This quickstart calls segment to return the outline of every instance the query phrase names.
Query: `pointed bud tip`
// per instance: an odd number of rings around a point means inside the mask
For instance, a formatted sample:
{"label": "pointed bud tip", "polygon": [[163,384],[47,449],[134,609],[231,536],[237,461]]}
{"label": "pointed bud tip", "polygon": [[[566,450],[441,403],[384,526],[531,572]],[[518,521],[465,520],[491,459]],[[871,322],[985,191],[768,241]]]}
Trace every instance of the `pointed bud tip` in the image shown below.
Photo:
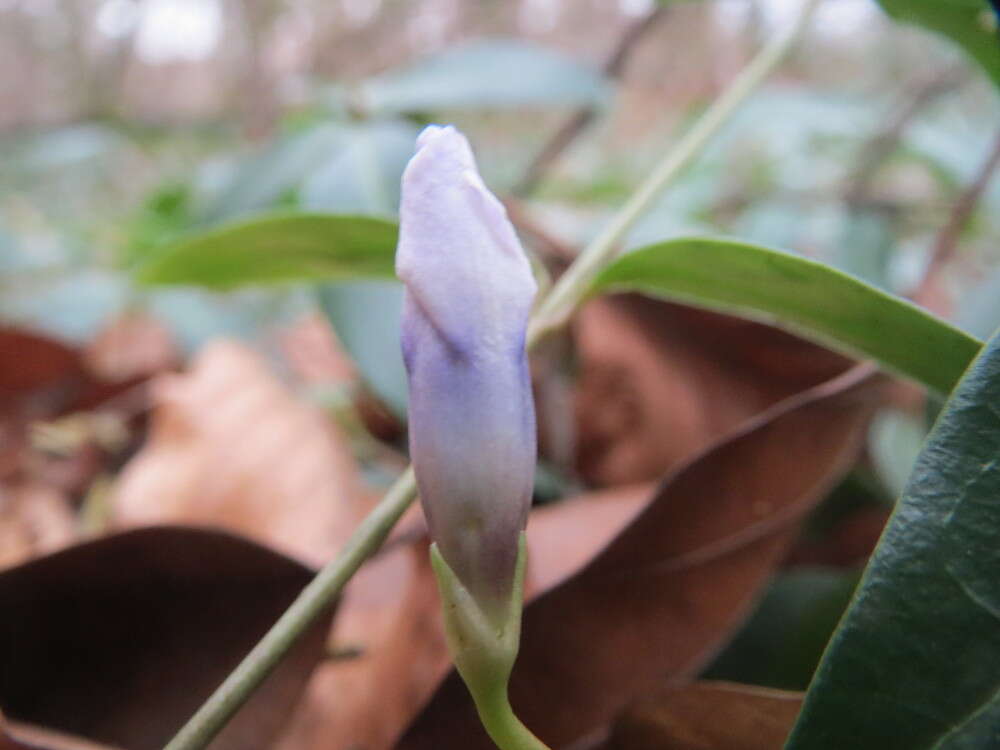
{"label": "pointed bud tip", "polygon": [[[450,168],[459,171],[470,169],[476,171],[475,162],[471,147],[466,137],[452,125],[432,125],[425,127],[418,136],[416,142],[416,151],[410,165],[417,165],[430,162],[434,165],[433,172],[439,172]],[[407,169],[408,175],[404,175],[404,180],[414,177],[413,173],[417,169]]]}

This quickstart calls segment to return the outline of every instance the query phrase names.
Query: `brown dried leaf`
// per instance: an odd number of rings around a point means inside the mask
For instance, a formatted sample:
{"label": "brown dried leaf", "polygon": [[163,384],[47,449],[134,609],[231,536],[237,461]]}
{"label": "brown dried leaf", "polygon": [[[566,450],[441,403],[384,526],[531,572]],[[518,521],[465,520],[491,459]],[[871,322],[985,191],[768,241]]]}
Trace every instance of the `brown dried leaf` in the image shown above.
{"label": "brown dried leaf", "polygon": [[800,710],[804,694],[722,682],[698,682],[690,685],[665,689],[629,708],[615,723],[609,738],[598,750],[780,750]]}
{"label": "brown dried leaf", "polygon": [[529,599],[550,589],[584,566],[598,551],[602,549],[647,505],[655,490],[653,482],[594,492],[540,507],[532,511],[526,533],[527,539],[528,557],[525,581],[525,596]]}
{"label": "brown dried leaf", "polygon": [[15,415],[25,420],[49,418],[72,411],[90,409],[128,386],[131,381],[106,380],[91,372],[80,352],[62,343],[28,331],[0,327],[0,419]]}
{"label": "brown dried leaf", "polygon": [[618,295],[590,302],[579,314],[574,329],[581,370],[576,402],[578,472],[592,485],[611,485],[654,480],[761,411],[794,394],[825,381],[846,370],[851,364],[845,358],[766,325],[634,295]]}
{"label": "brown dried leaf", "polygon": [[[0,573],[0,665],[0,706],[9,718],[133,750],[160,749],[268,629],[314,574],[310,569],[240,537],[193,529],[162,527],[125,533],[84,544]],[[270,748],[324,649],[330,619],[324,616],[317,621],[216,740],[212,750],[252,750]]]}
{"label": "brown dried leaf", "polygon": [[[668,679],[680,679],[697,672],[739,624],[761,588],[793,540],[800,520],[854,459],[878,391],[867,367],[861,367],[776,405],[681,468],[664,482],[648,506],[599,554],[572,577],[529,604],[525,609],[521,653],[511,681],[511,698],[518,715],[551,746],[563,746],[606,724],[627,704]],[[491,747],[459,678],[453,671],[409,729],[399,746],[408,750],[454,746],[459,740],[469,750]]]}
{"label": "brown dried leaf", "polygon": [[[26,331],[0,328],[0,480],[48,481],[49,464],[32,448],[29,433],[31,426],[69,413],[93,408],[130,386],[132,382],[104,381],[97,378],[88,369],[81,354],[64,344]],[[80,425],[93,415],[78,415],[67,419]],[[66,432],[63,427],[53,428],[49,433]],[[67,431],[77,435],[76,428]]]}
{"label": "brown dried leaf", "polygon": [[328,321],[322,315],[312,314],[302,319],[282,334],[281,341],[281,348],[290,365],[297,376],[306,383],[315,384],[348,383],[357,381],[358,375],[355,367],[349,356],[343,351]]}
{"label": "brown dried leaf", "polygon": [[77,352],[62,343],[25,331],[8,328],[0,328],[0,405],[5,412],[13,405],[14,400],[25,400],[32,399],[42,402],[48,396],[52,398],[64,398],[67,390],[72,390],[74,382],[84,378],[84,368]]}
{"label": "brown dried leaf", "polygon": [[30,725],[4,721],[4,716],[0,713],[0,750],[116,750],[110,746],[95,743],[63,733]]}
{"label": "brown dried leaf", "polygon": [[176,367],[180,358],[176,343],[170,331],[164,324],[143,313],[126,313],[109,323],[84,350],[83,357],[89,370],[102,380],[111,381],[123,381],[143,378]]}
{"label": "brown dried leaf", "polygon": [[209,524],[244,533],[317,566],[328,560],[365,510],[354,462],[333,425],[318,410],[303,403],[270,373],[263,361],[248,348],[233,342],[218,342],[203,348],[188,374],[162,376],[153,381],[152,398],[156,405],[149,441],[123,471],[113,497],[114,523],[120,527],[171,522]]}
{"label": "brown dried leaf", "polygon": [[16,565],[36,556],[51,552],[72,542],[76,538],[77,526],[76,517],[63,495],[54,489],[38,484],[18,484],[5,486],[0,485],[0,570]]}

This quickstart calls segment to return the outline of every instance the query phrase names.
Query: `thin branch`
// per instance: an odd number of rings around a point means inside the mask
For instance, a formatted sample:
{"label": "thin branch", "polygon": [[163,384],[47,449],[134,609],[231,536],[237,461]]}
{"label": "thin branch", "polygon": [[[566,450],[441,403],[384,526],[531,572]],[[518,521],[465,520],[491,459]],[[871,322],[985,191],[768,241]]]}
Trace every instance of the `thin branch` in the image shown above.
{"label": "thin branch", "polygon": [[945,224],[937,235],[923,280],[912,296],[919,301],[928,295],[942,269],[953,259],[958,248],[960,237],[995,172],[1000,165],[1000,131],[998,134],[992,148],[970,183],[959,195],[952,208]]}
{"label": "thin branch", "polygon": [[888,124],[861,149],[858,159],[858,166],[845,191],[845,201],[850,205],[860,205],[867,202],[867,195],[874,177],[887,159],[893,154],[911,122],[939,97],[962,83],[968,75],[966,68],[945,70],[930,78],[915,85],[898,103],[888,119]]}
{"label": "thin branch", "polygon": [[[550,138],[533,160],[526,170],[524,175],[511,191],[513,195],[522,197],[532,193],[548,169],[596,117],[598,110],[594,105],[585,105],[571,115]],[[617,80],[621,78],[633,51],[641,40],[647,35],[666,14],[668,9],[667,5],[658,5],[654,10],[627,28],[603,67],[604,74],[608,79]]]}

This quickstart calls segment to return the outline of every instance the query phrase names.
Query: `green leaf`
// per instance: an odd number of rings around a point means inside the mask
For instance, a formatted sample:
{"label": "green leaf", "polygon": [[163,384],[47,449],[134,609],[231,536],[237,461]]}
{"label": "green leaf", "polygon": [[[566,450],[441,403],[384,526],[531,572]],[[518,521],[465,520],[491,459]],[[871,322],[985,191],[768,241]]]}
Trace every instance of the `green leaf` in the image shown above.
{"label": "green leaf", "polygon": [[818,567],[797,569],[780,574],[775,578],[740,632],[702,675],[702,679],[737,681],[779,689],[805,690],[822,655],[825,646],[850,600],[861,571]]}
{"label": "green leaf", "polygon": [[366,108],[380,114],[437,111],[444,109],[496,109],[592,105],[602,102],[609,94],[609,86],[600,72],[539,45],[508,39],[487,39],[460,45],[419,61],[407,68],[388,72],[363,83],[360,94]]}
{"label": "green leaf", "polygon": [[780,251],[724,239],[684,238],[649,246],[624,255],[599,274],[592,287],[592,292],[636,291],[759,320],[779,326],[852,356],[876,359],[885,369],[911,378],[943,393],[948,393],[981,346],[981,342],[902,299],[897,298],[840,271],[808,259]]}
{"label": "green leaf", "polygon": [[166,247],[137,271],[138,281],[150,284],[187,284],[219,289],[228,289],[244,285],[296,281],[360,278],[394,278],[394,256],[398,229],[393,222],[364,216],[301,213],[264,217],[207,231]]}
{"label": "green leaf", "polygon": [[400,323],[403,305],[403,286],[397,282],[377,281],[348,282],[322,285],[318,292],[320,306],[336,332],[340,342],[351,356],[365,380],[375,393],[401,418],[406,417],[408,397],[407,379],[400,346]]}
{"label": "green leaf", "polygon": [[904,493],[873,556],[850,608],[830,643],[787,746],[788,750],[898,747],[910,750],[997,747],[1000,740],[1000,563],[1000,373],[1000,338],[998,334],[987,343],[948,401],[926,443]]}
{"label": "green leaf", "polygon": [[996,85],[1000,87],[1000,43],[995,20],[987,0],[877,0],[883,8],[894,20],[921,26],[949,38],[962,47],[967,54],[979,63]]}
{"label": "green leaf", "polygon": [[207,195],[199,211],[199,220],[206,225],[235,220],[253,213],[270,209],[285,196],[295,191],[307,176],[333,154],[337,154],[347,145],[348,128],[338,123],[324,122],[319,125],[277,138],[258,151],[236,162],[227,178]]}

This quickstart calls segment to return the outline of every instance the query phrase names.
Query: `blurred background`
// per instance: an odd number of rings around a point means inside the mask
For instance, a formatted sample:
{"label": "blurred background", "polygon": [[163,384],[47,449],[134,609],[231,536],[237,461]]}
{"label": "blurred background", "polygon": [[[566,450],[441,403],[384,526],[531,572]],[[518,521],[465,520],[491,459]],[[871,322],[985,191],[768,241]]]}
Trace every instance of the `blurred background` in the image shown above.
{"label": "blurred background", "polygon": [[[359,0],[332,2],[246,0],[3,0],[0,4],[0,317],[74,339],[87,340],[127,304],[150,307],[188,349],[215,333],[250,333],[295,305],[295,294],[243,294],[227,299],[176,292],[139,293],[128,282],[128,269],[152,248],[179,234],[275,207],[393,214],[398,194],[398,175],[422,122],[453,121],[470,134],[489,184],[500,194],[532,195],[525,216],[566,246],[576,249],[641,179],[645,169],[737,72],[767,36],[789,22],[799,5],[793,0],[727,0],[673,3],[657,9],[650,0],[484,2]],[[954,45],[919,28],[893,23],[872,0],[830,0],[822,6],[803,44],[635,233],[633,244],[682,232],[727,233],[825,258],[897,291],[915,283],[957,192],[972,179],[990,147],[999,109],[988,80]],[[988,190],[947,281],[966,296],[995,260],[998,182]],[[536,175],[528,168],[568,115],[582,105],[594,109],[591,123]],[[965,319],[981,333],[993,327],[971,300]]]}
{"label": "blurred background", "polygon": [[[105,532],[153,523],[206,524],[244,533],[312,566],[322,565],[405,464],[405,381],[397,345],[401,289],[393,282],[289,284],[223,290],[139,285],[135,271],[179,238],[265,213],[310,211],[395,217],[401,173],[423,124],[453,122],[470,137],[487,184],[503,199],[527,248],[553,276],[599,230],[655,163],[770,38],[787,27],[801,7],[797,0],[726,0],[656,3],[650,0],[0,0],[0,567],[5,568]],[[797,48],[627,237],[628,248],[685,234],[726,235],[815,257],[918,302],[981,338],[1000,325],[1000,179],[988,180],[1000,159],[1000,100],[986,70],[946,38],[891,20],[874,0],[824,0]],[[535,496],[539,504],[597,489],[624,501],[768,405],[843,370],[842,359],[769,328],[662,303],[632,299],[588,306],[567,334],[549,343],[535,363],[542,454]],[[936,407],[912,386],[899,385],[872,422],[859,462],[811,517],[762,596],[737,607],[740,628],[720,628],[704,662],[709,675],[783,688],[803,689],[904,481]],[[396,718],[373,718],[371,704],[386,680],[352,665],[356,698],[334,711],[314,684],[310,705],[341,728],[337,744],[303,718],[281,748],[382,746],[411,716],[448,663],[438,642],[435,651],[404,659],[412,692],[377,704]],[[435,619],[412,568],[373,571],[339,619],[330,653],[349,656],[360,638],[414,639],[387,602],[404,601],[416,623]],[[577,529],[580,562],[597,549],[608,518],[598,513]],[[400,544],[421,534],[419,518],[407,519]],[[984,29],[997,23],[983,4]]]}

